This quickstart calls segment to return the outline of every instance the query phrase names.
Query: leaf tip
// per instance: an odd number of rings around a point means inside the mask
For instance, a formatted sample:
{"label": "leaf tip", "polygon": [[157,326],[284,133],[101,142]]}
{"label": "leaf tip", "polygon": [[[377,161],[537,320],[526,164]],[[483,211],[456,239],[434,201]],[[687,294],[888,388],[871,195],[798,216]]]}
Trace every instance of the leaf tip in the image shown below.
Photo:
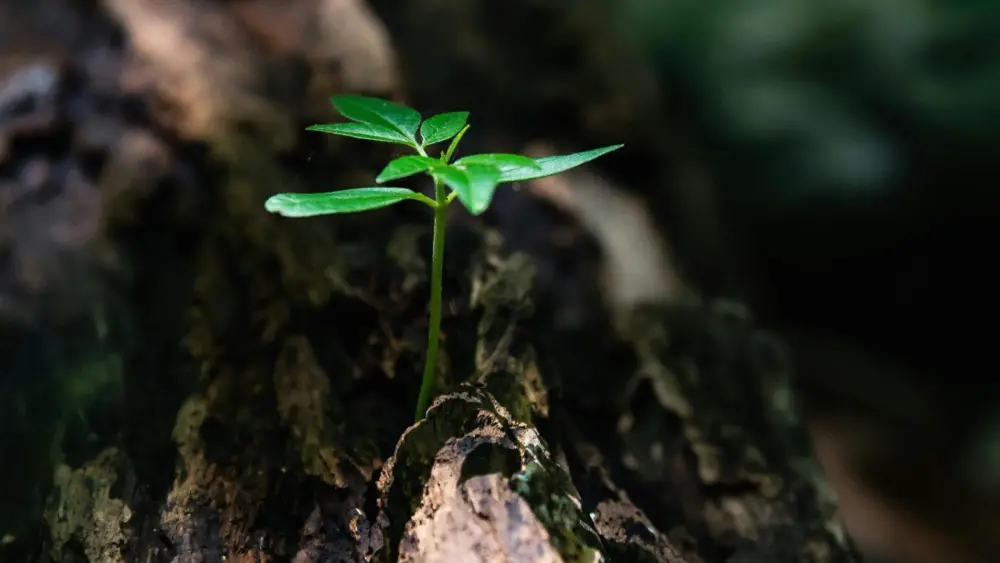
{"label": "leaf tip", "polygon": [[266,211],[281,215],[285,215],[284,211],[287,200],[286,194],[277,194],[272,196],[266,200],[264,206]]}

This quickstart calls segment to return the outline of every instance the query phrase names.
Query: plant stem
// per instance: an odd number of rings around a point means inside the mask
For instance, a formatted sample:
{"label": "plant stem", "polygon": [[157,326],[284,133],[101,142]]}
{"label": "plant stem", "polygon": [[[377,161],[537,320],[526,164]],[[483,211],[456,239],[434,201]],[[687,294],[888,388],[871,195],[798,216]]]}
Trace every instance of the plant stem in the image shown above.
{"label": "plant stem", "polygon": [[434,216],[430,306],[430,315],[426,358],[416,410],[415,421],[421,420],[424,416],[431,400],[431,395],[436,385],[437,367],[437,355],[439,343],[441,320],[445,230],[448,204],[443,183],[435,178],[435,199],[438,205],[434,210]]}

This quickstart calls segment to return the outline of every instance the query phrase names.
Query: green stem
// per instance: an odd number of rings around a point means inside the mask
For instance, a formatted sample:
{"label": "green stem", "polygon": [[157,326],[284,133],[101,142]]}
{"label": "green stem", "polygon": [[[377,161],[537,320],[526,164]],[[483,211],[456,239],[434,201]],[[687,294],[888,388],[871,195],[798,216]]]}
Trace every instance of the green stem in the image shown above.
{"label": "green stem", "polygon": [[439,343],[441,319],[443,275],[445,232],[445,224],[448,208],[444,184],[439,180],[435,178],[435,198],[438,205],[434,209],[433,243],[431,280],[430,313],[426,359],[415,416],[415,421],[421,420],[424,416],[431,400],[431,395],[436,385],[437,369],[437,354]]}
{"label": "green stem", "polygon": [[427,205],[432,208],[437,208],[439,204],[432,199],[418,192],[415,196],[416,200],[426,204]]}

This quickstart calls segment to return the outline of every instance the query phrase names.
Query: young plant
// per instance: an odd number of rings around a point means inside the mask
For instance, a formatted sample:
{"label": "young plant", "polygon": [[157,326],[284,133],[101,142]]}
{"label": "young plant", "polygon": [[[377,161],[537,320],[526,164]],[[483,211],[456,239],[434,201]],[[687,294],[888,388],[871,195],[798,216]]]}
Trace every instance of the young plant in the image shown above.
{"label": "young plant", "polygon": [[[432,265],[430,292],[430,316],[425,364],[415,418],[420,421],[428,407],[436,381],[437,355],[441,322],[442,286],[447,208],[456,198],[475,216],[487,209],[499,184],[536,179],[564,172],[617,149],[623,145],[615,145],[569,155],[534,158],[512,154],[475,154],[452,160],[458,145],[468,128],[468,112],[441,113],[424,120],[418,111],[381,99],[342,94],[331,99],[336,111],[351,121],[332,124],[309,126],[309,130],[373,141],[404,145],[414,150],[415,154],[398,157],[387,164],[375,180],[379,184],[423,173],[429,175],[434,185],[433,199],[407,188],[383,186],[357,188],[324,193],[283,193],[272,196],[264,203],[267,211],[289,217],[306,217],[329,214],[359,212],[385,207],[406,200],[419,201],[433,210]],[[450,144],[436,159],[428,155],[428,147],[449,140]]]}

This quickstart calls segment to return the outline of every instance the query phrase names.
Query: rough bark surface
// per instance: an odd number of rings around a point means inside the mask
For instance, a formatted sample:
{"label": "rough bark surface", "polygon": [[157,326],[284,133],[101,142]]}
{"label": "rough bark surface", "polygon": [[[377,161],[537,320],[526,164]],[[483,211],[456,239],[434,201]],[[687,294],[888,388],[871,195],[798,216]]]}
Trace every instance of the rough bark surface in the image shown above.
{"label": "rough bark surface", "polygon": [[[4,369],[0,385],[2,561],[94,562],[601,561],[852,561],[788,403],[787,367],[748,324],[708,310],[624,312],[618,330],[600,303],[592,249],[581,235],[560,251],[544,244],[519,253],[503,238],[504,215],[487,228],[457,214],[447,242],[441,393],[424,420],[410,427],[425,341],[429,222],[422,208],[404,206],[357,216],[289,221],[263,212],[263,200],[277,191],[320,191],[368,183],[392,149],[300,132],[305,124],[333,119],[325,98],[334,92],[359,92],[401,99],[405,90],[388,31],[361,0],[254,0],[228,3],[108,0],[87,9],[68,0],[0,5],[0,145],[0,314]],[[543,205],[500,204],[545,232],[580,228]],[[567,254],[580,269],[553,271],[550,264]]]}

